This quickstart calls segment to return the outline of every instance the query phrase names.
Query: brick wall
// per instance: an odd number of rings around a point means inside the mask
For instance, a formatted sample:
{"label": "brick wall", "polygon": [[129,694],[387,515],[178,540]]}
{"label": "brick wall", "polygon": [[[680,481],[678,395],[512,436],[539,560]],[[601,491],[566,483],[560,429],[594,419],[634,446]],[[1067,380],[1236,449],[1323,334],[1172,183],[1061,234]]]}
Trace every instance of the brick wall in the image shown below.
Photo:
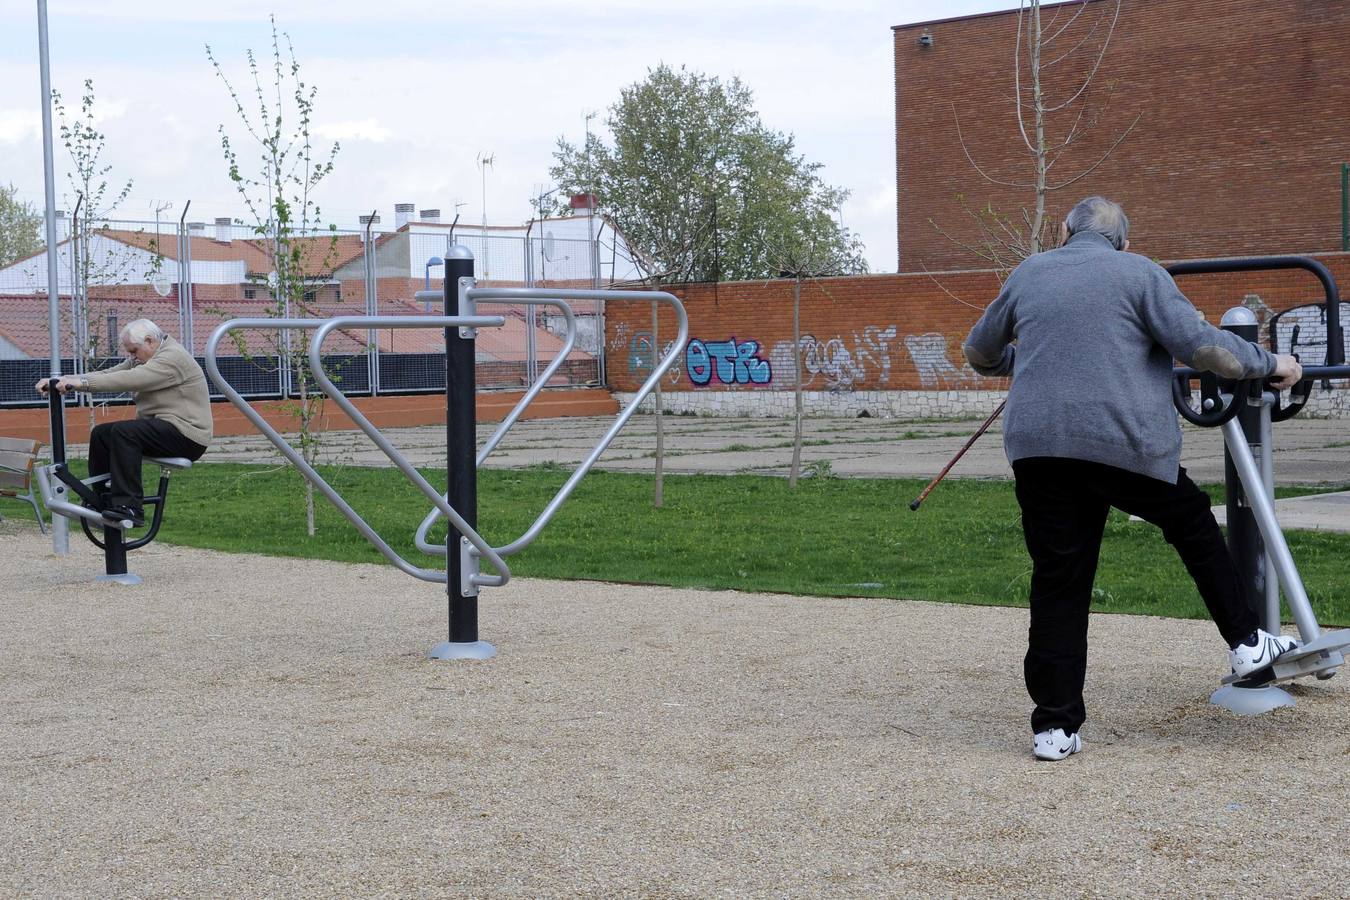
{"label": "brick wall", "polygon": [[[804,283],[801,296],[802,380],[818,407],[894,412],[899,398],[882,396],[904,392],[932,394],[915,409],[940,414],[988,405],[993,392],[1007,389],[1005,380],[980,378],[966,366],[959,346],[999,287],[997,273],[986,270],[939,274],[904,274],[825,279]],[[724,395],[791,394],[795,372],[792,348],[792,281],[684,285],[671,290],[685,303],[690,322],[690,343],[662,384],[673,408],[788,411],[784,398],[730,399]],[[1214,324],[1235,304],[1253,307],[1263,324],[1280,311],[1324,301],[1321,284],[1302,269],[1265,272],[1183,276],[1177,283]],[[654,330],[650,303],[608,303],[606,310],[606,368],[609,387],[622,397],[637,390],[651,372],[653,339],[664,350],[677,335],[674,315],[663,307]],[[1350,284],[1350,254],[1319,255],[1339,283]],[[1304,360],[1322,362],[1317,350],[1305,345],[1317,337],[1315,320],[1302,329]],[[715,403],[694,398],[712,394],[721,395]],[[1342,328],[1350,325],[1344,302]]]}
{"label": "brick wall", "polygon": [[[1132,249],[1155,258],[1174,259],[1340,250],[1340,165],[1350,159],[1350,52],[1350,3],[1321,0],[1226,0],[1218,4],[1188,0],[1127,0],[1089,99],[1102,112],[1097,126],[1052,169],[1051,182],[1085,171],[1138,116],[1138,123],[1103,165],[1081,181],[1050,197],[1050,213],[1057,221],[1080,197],[1097,192],[1121,201],[1132,219]],[[978,258],[955,242],[975,243],[981,234],[961,204],[977,210],[987,204],[1008,214],[1035,204],[1032,190],[991,185],[974,170],[957,135],[957,118],[971,158],[999,180],[1027,182],[1032,170],[1014,118],[1012,62],[1018,15],[1011,12],[897,27],[894,32],[899,271],[943,270],[981,265]],[[1050,69],[1046,91],[1051,104],[1063,100],[1070,85],[1080,84],[1085,55]],[[1114,3],[1094,2],[1050,50],[1050,57],[1070,48]],[[1050,139],[1062,138],[1072,121],[1061,112],[1050,119]],[[917,38],[927,28],[934,46],[920,48]],[[1047,25],[1057,13],[1049,6],[1042,11]]]}

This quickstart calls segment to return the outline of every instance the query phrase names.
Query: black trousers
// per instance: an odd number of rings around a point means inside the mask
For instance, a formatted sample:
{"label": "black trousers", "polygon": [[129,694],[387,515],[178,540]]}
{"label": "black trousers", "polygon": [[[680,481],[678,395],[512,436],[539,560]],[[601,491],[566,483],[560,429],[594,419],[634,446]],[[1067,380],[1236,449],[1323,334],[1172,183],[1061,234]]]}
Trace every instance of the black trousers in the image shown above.
{"label": "black trousers", "polygon": [[1258,616],[1248,605],[1234,564],[1211,510],[1210,500],[1180,468],[1176,485],[1108,465],[1073,459],[1040,457],[1019,460],[1013,465],[1026,545],[1032,560],[1029,641],[1023,669],[1027,688],[1035,707],[1030,721],[1035,732],[1062,727],[1067,733],[1077,732],[1085,720],[1083,693],[1086,667],[1089,606],[1108,511],[1112,506],[1162,528],[1164,538],[1177,550],[1228,646],[1237,644],[1259,626]]}
{"label": "black trousers", "polygon": [[104,500],[105,508],[120,506],[140,511],[143,504],[141,469],[143,456],[168,457],[185,457],[196,462],[204,453],[205,447],[187,438],[167,421],[150,417],[139,417],[135,419],[98,425],[91,431],[89,450],[89,468],[91,476],[110,474],[110,480]]}

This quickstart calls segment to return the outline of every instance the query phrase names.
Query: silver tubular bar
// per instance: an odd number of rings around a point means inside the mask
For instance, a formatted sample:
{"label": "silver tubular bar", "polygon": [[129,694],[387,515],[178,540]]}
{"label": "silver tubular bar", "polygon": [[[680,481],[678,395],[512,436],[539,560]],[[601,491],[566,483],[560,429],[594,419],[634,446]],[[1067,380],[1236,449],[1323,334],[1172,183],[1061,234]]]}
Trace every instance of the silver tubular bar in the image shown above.
{"label": "silver tubular bar", "polygon": [[67,495],[67,486],[58,480],[53,486],[51,475],[52,466],[43,466],[34,468],[43,502],[49,512],[68,518],[84,518],[99,525],[127,531],[133,526],[129,520],[108,520],[100,513],[81,505],[74,504],[59,498]]}
{"label": "silver tubular bar", "polygon": [[[1273,504],[1275,499],[1275,479],[1273,457],[1273,446],[1272,409],[1278,398],[1270,392],[1263,392],[1259,426],[1261,446],[1261,474],[1265,487],[1267,499]],[[1263,627],[1268,633],[1276,634],[1280,633],[1280,594],[1279,579],[1275,575],[1274,562],[1268,549],[1264,555],[1264,574],[1265,609],[1263,617]]]}
{"label": "silver tubular bar", "polygon": [[[446,583],[448,579],[445,571],[424,569],[406,561],[383,540],[303,458],[221,375],[216,358],[216,350],[221,339],[231,330],[254,328],[280,329],[291,328],[303,329],[320,327],[326,320],[322,319],[260,317],[234,319],[224,323],[214,330],[207,343],[204,355],[207,370],[212,380],[225,395],[301,474],[319,489],[324,495],[389,561],[403,572],[424,581]],[[476,316],[471,322],[464,317],[403,317],[420,319],[428,327],[454,327],[480,322]],[[500,317],[483,323],[486,328],[500,323]]]}
{"label": "silver tubular bar", "polygon": [[317,384],[361,429],[394,464],[435,506],[499,573],[495,576],[475,574],[470,579],[474,585],[503,586],[509,579],[509,571],[504,561],[485,539],[450,505],[446,496],[432,486],[355,406],[332,381],[323,370],[321,354],[323,342],[334,329],[351,326],[372,328],[457,327],[496,327],[504,324],[504,317],[464,316],[346,316],[327,319],[315,330],[309,346],[310,369]]}
{"label": "silver tubular bar", "polygon": [[1321,633],[1302,582],[1275,514],[1273,506],[1239,422],[1233,419],[1223,425],[1224,439],[1238,475],[1242,483],[1268,554],[1284,590],[1284,595],[1304,642],[1309,643],[1317,639]]}
{"label": "silver tubular bar", "polygon": [[683,351],[688,338],[688,317],[683,305],[672,293],[656,291],[560,290],[516,288],[475,288],[466,292],[473,301],[521,301],[536,297],[549,297],[565,301],[582,300],[658,302],[671,306],[678,322],[678,333],[669,353],[658,362],[627,408],[622,411],[597,445],[563,485],[527,531],[513,543],[496,548],[496,552],[505,557],[520,551],[533,542],[622,428],[636,411],[643,399],[650,394]]}
{"label": "silver tubular bar", "polygon": [[[527,299],[514,302],[525,304],[556,306],[563,314],[566,324],[566,336],[563,346],[554,359],[538,377],[478,452],[475,464],[479,468],[506,434],[569,356],[574,348],[576,336],[576,320],[572,307],[563,301],[554,299]],[[415,536],[415,542],[418,549],[430,555],[446,556],[446,545],[431,544],[428,540],[429,531],[442,515],[439,507],[434,507],[420,524]],[[448,500],[448,494],[442,493],[442,497]],[[434,292],[438,298],[442,296],[440,292]],[[419,296],[427,292],[418,292]]]}

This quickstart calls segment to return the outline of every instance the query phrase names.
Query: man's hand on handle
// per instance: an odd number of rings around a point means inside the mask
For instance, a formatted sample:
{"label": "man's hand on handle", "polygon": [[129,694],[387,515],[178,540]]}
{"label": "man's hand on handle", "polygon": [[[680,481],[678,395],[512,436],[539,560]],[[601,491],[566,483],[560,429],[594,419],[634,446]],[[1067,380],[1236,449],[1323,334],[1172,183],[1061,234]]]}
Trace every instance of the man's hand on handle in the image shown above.
{"label": "man's hand on handle", "polygon": [[1269,377],[1269,382],[1272,387],[1278,390],[1286,390],[1292,387],[1302,380],[1302,366],[1298,359],[1291,355],[1276,355],[1277,365]]}
{"label": "man's hand on handle", "polygon": [[83,379],[72,377],[61,377],[54,379],[44,377],[37,382],[35,386],[36,391],[45,397],[47,395],[49,382],[54,382],[57,390],[63,394],[73,390],[78,390]]}

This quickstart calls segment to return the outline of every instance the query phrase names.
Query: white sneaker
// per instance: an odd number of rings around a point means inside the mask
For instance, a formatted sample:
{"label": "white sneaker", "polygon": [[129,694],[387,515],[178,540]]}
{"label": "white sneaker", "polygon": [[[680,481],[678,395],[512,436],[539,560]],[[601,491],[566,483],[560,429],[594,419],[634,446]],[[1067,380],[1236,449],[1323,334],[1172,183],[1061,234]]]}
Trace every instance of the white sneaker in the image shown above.
{"label": "white sneaker", "polygon": [[1291,636],[1271,634],[1259,628],[1241,644],[1229,651],[1229,658],[1232,672],[1239,677],[1244,677],[1268,667],[1283,654],[1301,646],[1300,642]]}
{"label": "white sneaker", "polygon": [[1079,733],[1069,735],[1062,729],[1057,728],[1037,733],[1034,738],[1033,749],[1034,754],[1038,759],[1054,761],[1063,759],[1073,754],[1080,752],[1082,748],[1082,743]]}

